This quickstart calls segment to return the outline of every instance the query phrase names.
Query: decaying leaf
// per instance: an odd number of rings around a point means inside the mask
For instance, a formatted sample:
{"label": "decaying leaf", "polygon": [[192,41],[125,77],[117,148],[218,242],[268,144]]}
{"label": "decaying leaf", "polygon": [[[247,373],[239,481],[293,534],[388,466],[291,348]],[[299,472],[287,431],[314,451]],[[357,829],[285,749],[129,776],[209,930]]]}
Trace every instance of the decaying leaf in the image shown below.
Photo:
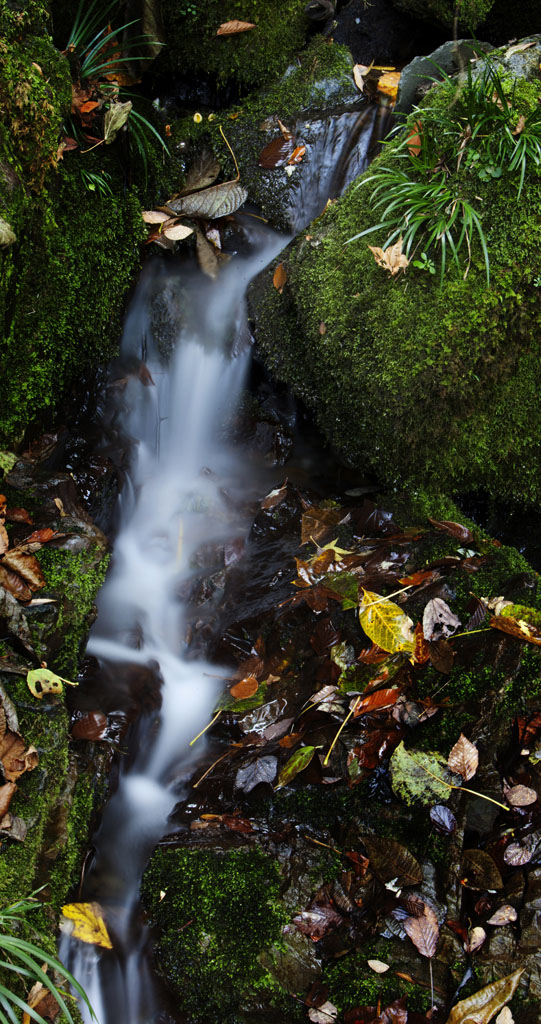
{"label": "decaying leaf", "polygon": [[14,782],[7,782],[0,786],[0,819],[4,818],[7,812],[12,799],[17,789],[17,787]]}
{"label": "decaying leaf", "polygon": [[476,925],[468,934],[467,942],[464,942],[464,948],[466,953],[472,953],[481,947],[486,939],[486,931],[481,927]]}
{"label": "decaying leaf", "polygon": [[154,210],[142,211],[142,218],[145,223],[150,224],[158,224],[163,223],[171,219],[170,214],[160,211]]}
{"label": "decaying leaf", "polygon": [[459,523],[452,521],[441,521],[428,516],[429,522],[438,529],[446,533],[450,536],[458,540],[463,544],[471,544],[474,540],[473,534],[469,528]]}
{"label": "decaying leaf", "polygon": [[393,101],[396,99],[400,77],[400,72],[388,72],[381,75],[381,76],[378,82],[378,91],[387,96]]}
{"label": "decaying leaf", "polygon": [[374,972],[379,974],[384,973],[389,970],[389,965],[379,960],[375,959],[369,959],[367,962],[368,965]]}
{"label": "decaying leaf", "polygon": [[508,1006],[505,1006],[498,1015],[495,1020],[495,1024],[514,1024],[514,1020],[511,1011]]}
{"label": "decaying leaf", "polygon": [[384,884],[394,879],[399,888],[421,884],[423,878],[423,872],[419,863],[403,845],[394,840],[374,835],[362,835],[361,837],[370,859],[370,867]]}
{"label": "decaying leaf", "polygon": [[402,251],[402,238],[401,236],[395,244],[384,249],[380,247],[368,246],[371,251],[378,266],[389,271],[392,276],[396,276],[401,269],[406,269],[410,262],[408,258]]}
{"label": "decaying leaf", "polygon": [[184,195],[209,186],[213,184],[220,172],[220,165],[214,153],[209,149],[204,147],[198,153],[190,167],[187,173],[185,183],[179,195]]}
{"label": "decaying leaf", "polygon": [[277,790],[288,784],[301,772],[309,765],[315,753],[316,748],[313,746],[305,746],[298,749],[285,764],[279,773],[278,782],[275,788]]}
{"label": "decaying leaf", "polygon": [[0,217],[0,246],[4,247],[8,247],[16,242],[16,236],[11,227],[10,224]]}
{"label": "decaying leaf", "polygon": [[450,791],[449,786],[446,782],[447,776],[447,767],[445,759],[438,752],[428,752],[406,749],[403,740],[392,754],[390,761],[390,767],[393,792],[409,806],[417,801],[427,805],[432,804],[435,799],[439,801],[447,799]]}
{"label": "decaying leaf", "polygon": [[191,228],[186,225],[178,223],[163,229],[163,235],[167,238],[174,241],[183,240],[193,234],[193,228]]}
{"label": "decaying leaf", "polygon": [[100,711],[90,711],[78,718],[72,727],[71,732],[72,737],[76,739],[85,739],[93,742],[103,739],[106,733],[108,725],[108,720],[107,715]]}
{"label": "decaying leaf", "polygon": [[504,862],[511,866],[522,866],[525,864],[529,863],[532,858],[533,852],[529,847],[518,843],[512,843],[505,849],[504,856]]}
{"label": "decaying leaf", "polygon": [[457,823],[455,815],[445,805],[437,804],[430,809],[430,818],[434,826],[440,831],[447,834],[452,834],[457,829]]}
{"label": "decaying leaf", "polygon": [[215,35],[222,36],[232,35],[244,32],[249,30],[255,28],[255,24],[237,20],[232,20],[227,22],[221,23]]}
{"label": "decaying leaf", "polygon": [[529,623],[521,619],[519,620],[501,615],[490,616],[489,625],[518,639],[533,644],[537,646],[541,646],[541,631]]}
{"label": "decaying leaf", "polygon": [[108,949],[112,949],[112,943],[108,934],[100,905],[95,902],[89,903],[75,903],[64,905],[61,910],[66,921],[61,923],[61,930],[66,931],[74,937],[86,943],[103,947]]}
{"label": "decaying leaf", "polygon": [[[44,1019],[48,1021],[54,1021],[60,1012],[60,1007],[52,992],[39,980],[32,988],[29,993],[26,1000],[28,1007],[34,1010]],[[30,1012],[23,1012],[22,1024],[30,1024],[31,1018]],[[45,971],[47,970],[47,965],[44,965]]]}
{"label": "decaying leaf", "polygon": [[259,685],[257,678],[253,675],[249,675],[241,680],[230,688],[230,693],[236,700],[243,700],[251,697],[257,692]]}
{"label": "decaying leaf", "polygon": [[363,597],[359,609],[359,620],[362,628],[368,637],[382,649],[391,653],[402,651],[413,654],[415,649],[415,642],[413,634],[413,624],[411,620],[399,606],[375,593],[362,589]]}
{"label": "decaying leaf", "polygon": [[278,290],[280,294],[282,293],[284,286],[287,280],[287,273],[285,269],[284,265],[281,261],[276,267],[273,276],[273,283],[274,287]]}
{"label": "decaying leaf", "polygon": [[362,92],[364,91],[365,77],[372,70],[373,62],[369,65],[357,64],[352,69],[354,81],[358,89]]}
{"label": "decaying leaf", "polygon": [[416,917],[408,917],[403,922],[405,931],[420,953],[427,958],[431,958],[435,955],[439,938],[439,927],[437,918],[434,911],[430,905],[424,904],[423,915]]}
{"label": "decaying leaf", "polygon": [[4,777],[7,782],[14,783],[26,770],[32,770],[38,765],[38,755],[35,747],[26,748],[26,743],[20,734],[7,729],[0,743],[0,761]]}
{"label": "decaying leaf", "polygon": [[509,47],[505,52],[504,57],[507,58],[511,57],[514,54],[526,50],[535,45],[535,41],[528,42],[524,42],[515,44]]}
{"label": "decaying leaf", "polygon": [[311,1007],[308,1011],[308,1015],[313,1024],[332,1024],[336,1019],[338,1012],[337,1008],[329,1001],[327,1001],[319,1007]]}
{"label": "decaying leaf", "polygon": [[178,214],[210,220],[229,215],[237,210],[246,201],[248,191],[235,180],[200,190],[190,195],[170,200],[167,204],[167,208]]}
{"label": "decaying leaf", "polygon": [[464,876],[461,882],[469,888],[493,891],[500,891],[503,887],[503,880],[494,860],[486,851],[478,849],[470,849],[463,852],[462,867]]}
{"label": "decaying leaf", "polygon": [[488,919],[487,923],[496,926],[503,926],[516,921],[518,916],[515,908],[508,904],[505,904],[497,909],[493,915]]}
{"label": "decaying leaf", "polygon": [[235,778],[235,789],[239,789],[246,793],[251,792],[258,784],[263,783],[272,784],[276,775],[277,767],[277,758],[269,755],[257,759],[240,768]]}
{"label": "decaying leaf", "polygon": [[111,103],[104,117],[104,124],[103,137],[106,145],[112,143],[116,138],[119,131],[125,124],[128,118],[133,105],[130,100],[125,102],[115,102]]}
{"label": "decaying leaf", "polygon": [[475,774],[477,770],[479,759],[479,754],[477,748],[461,733],[459,739],[452,748],[448,757],[448,767],[451,772],[461,775],[464,781],[470,780]]}
{"label": "decaying leaf", "polygon": [[488,1024],[492,1019],[512,997],[524,972],[524,967],[497,981],[496,981],[456,1004],[447,1020],[447,1024]]}
{"label": "decaying leaf", "polygon": [[43,695],[48,693],[59,694],[63,692],[63,683],[73,686],[79,685],[77,683],[66,679],[45,668],[28,671],[26,678],[28,686],[34,697],[41,699]]}
{"label": "decaying leaf", "polygon": [[445,601],[440,598],[434,598],[425,606],[423,617],[423,630],[424,636],[427,641],[436,641],[442,638],[446,638],[452,635],[460,625],[460,621],[457,617],[451,610]]}
{"label": "decaying leaf", "polygon": [[282,133],[271,141],[260,153],[258,162],[258,166],[264,169],[273,169],[278,168],[287,164],[295,148],[295,141],[292,135],[284,136]]}
{"label": "decaying leaf", "polygon": [[24,581],[33,593],[44,587],[46,582],[40,564],[34,555],[25,551],[23,545],[6,552],[2,560],[2,566],[18,574]]}
{"label": "decaying leaf", "polygon": [[529,806],[537,801],[537,792],[532,788],[521,785],[517,785],[505,790],[505,797],[508,802],[512,806],[522,807]]}

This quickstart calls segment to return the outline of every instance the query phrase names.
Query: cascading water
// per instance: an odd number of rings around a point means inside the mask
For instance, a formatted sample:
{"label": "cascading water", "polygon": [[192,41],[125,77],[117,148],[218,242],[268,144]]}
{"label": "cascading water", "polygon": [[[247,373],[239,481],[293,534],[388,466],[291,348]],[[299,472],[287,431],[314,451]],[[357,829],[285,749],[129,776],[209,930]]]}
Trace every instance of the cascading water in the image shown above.
{"label": "cascading water", "polygon": [[165,830],[168,817],[180,796],[179,771],[186,772],[190,762],[189,742],[207,721],[216,691],[216,668],[183,657],[185,626],[182,601],[178,595],[181,581],[189,576],[192,556],[204,542],[223,540],[243,527],[220,495],[225,480],[230,494],[242,486],[242,463],[220,438],[225,417],[234,407],[248,367],[248,354],[229,355],[235,348],[235,331],[242,334],[242,303],[247,284],[283,247],[285,239],[262,227],[251,231],[256,255],[243,259],[237,258],[221,272],[219,286],[198,274],[189,287],[193,325],[181,330],[172,369],[167,372],[155,343],[148,314],[154,291],[164,288],[163,265],[148,265],[126,321],[120,353],[128,363],[143,359],[155,385],[146,387],[135,375],[127,381],[124,396],[125,431],[134,442],[129,481],[123,491],[113,567],[99,598],[99,616],[88,646],[89,653],[110,666],[145,665],[161,680],[162,707],[158,722],[145,723],[151,734],[139,738],[139,750],[107,806],[95,842],[96,858],[85,882],[85,898],[99,898],[116,948],[110,954],[63,939],[62,955],[86,989],[100,1024],[145,1021],[152,1017],[152,984],[140,955],[145,939],[134,924],[140,878],[150,853]]}
{"label": "cascading water", "polygon": [[[204,542],[224,540],[249,528],[231,509],[236,503],[225,503],[220,492],[225,482],[230,496],[246,494],[251,484],[241,460],[223,440],[223,422],[234,407],[246,373],[249,355],[241,350],[246,328],[242,305],[248,282],[280,252],[288,240],[261,225],[248,231],[254,254],[246,258],[234,257],[215,283],[187,270],[192,324],[179,328],[173,366],[168,370],[157,347],[149,311],[156,295],[167,291],[167,274],[177,273],[161,264],[149,264],[143,274],[126,321],[121,350],[126,365],[145,369],[128,377],[123,397],[124,432],[134,441],[131,469],[120,499],[119,526],[112,568],[98,601],[99,615],[87,649],[113,674],[139,667],[161,682],[161,714],[139,721],[138,750],[106,807],[94,844],[95,858],[85,880],[82,900],[100,900],[115,949],[108,952],[62,937],[61,955],[87,992],[100,1024],[142,1024],[156,1018],[156,1000],[144,953],[146,938],[137,910],[140,879],[151,852],[167,828],[168,817],[182,795],[183,779],[188,779],[193,762],[189,742],[208,720],[216,692],[216,668],[186,657],[182,582],[189,578],[191,559]],[[376,107],[356,112],[313,124],[314,140],[307,139],[308,178],[295,194],[296,204],[290,218],[296,232],[324,207],[329,195],[337,195],[368,161],[377,122]]]}

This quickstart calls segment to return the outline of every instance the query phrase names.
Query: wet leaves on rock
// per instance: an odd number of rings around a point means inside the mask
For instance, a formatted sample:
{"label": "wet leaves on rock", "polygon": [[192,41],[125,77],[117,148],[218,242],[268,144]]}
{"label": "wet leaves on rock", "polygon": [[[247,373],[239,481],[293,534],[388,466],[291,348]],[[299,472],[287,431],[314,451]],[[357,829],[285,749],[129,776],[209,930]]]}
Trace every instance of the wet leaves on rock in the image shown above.
{"label": "wet leaves on rock", "polygon": [[368,854],[371,868],[384,884],[394,879],[399,887],[418,885],[423,881],[423,874],[421,866],[409,851],[401,844],[394,840],[374,835],[367,836],[363,835],[362,840]]}
{"label": "wet leaves on rock", "polygon": [[525,969],[520,969],[488,985],[477,992],[456,1004],[449,1016],[447,1024],[466,1024],[475,1020],[476,1024],[488,1024],[493,1018],[513,996]]}

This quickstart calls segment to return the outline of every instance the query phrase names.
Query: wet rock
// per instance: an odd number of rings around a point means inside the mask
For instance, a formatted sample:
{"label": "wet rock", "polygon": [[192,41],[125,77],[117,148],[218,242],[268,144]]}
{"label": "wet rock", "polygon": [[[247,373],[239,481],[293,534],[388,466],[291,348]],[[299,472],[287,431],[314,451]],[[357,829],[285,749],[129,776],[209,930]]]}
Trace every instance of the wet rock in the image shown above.
{"label": "wet rock", "polygon": [[441,81],[445,74],[451,76],[469,63],[473,57],[482,52],[486,53],[494,48],[490,44],[471,39],[460,39],[456,43],[452,40],[444,43],[427,56],[416,56],[401,72],[395,109],[395,113],[407,115],[420,101],[435,81]]}

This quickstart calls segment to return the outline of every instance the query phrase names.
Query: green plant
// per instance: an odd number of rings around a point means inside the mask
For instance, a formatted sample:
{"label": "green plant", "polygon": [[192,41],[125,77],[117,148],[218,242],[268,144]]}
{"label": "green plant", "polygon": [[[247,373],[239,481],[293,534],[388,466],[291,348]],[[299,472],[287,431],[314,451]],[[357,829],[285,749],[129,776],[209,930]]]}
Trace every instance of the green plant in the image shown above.
{"label": "green plant", "polygon": [[413,265],[419,269],[427,272],[432,275],[436,274],[436,269],[434,261],[428,257],[427,253],[423,251],[419,259],[413,261]]}
{"label": "green plant", "polygon": [[83,167],[80,167],[80,174],[84,187],[89,191],[112,197],[113,193],[110,184],[111,176],[108,172],[103,171],[98,174],[90,171]]}
{"label": "green plant", "polygon": [[[93,1011],[85,991],[73,976],[55,956],[51,956],[43,947],[22,938],[19,934],[23,928],[28,926],[27,915],[43,906],[34,896],[18,900],[0,911],[0,968],[21,980],[24,986],[29,988],[38,981],[52,994],[68,1024],[74,1024],[73,1017],[64,997],[65,995],[47,974],[47,968],[50,968],[72,987],[85,1004],[93,1017]],[[0,1021],[4,1024],[18,1024],[14,1007],[28,1015],[39,1024],[48,1024],[38,1011],[6,984],[0,983]]]}
{"label": "green plant", "polygon": [[435,94],[434,101],[414,110],[396,131],[403,133],[400,142],[393,144],[393,157],[407,162],[407,171],[394,167],[382,167],[374,174],[362,179],[360,185],[376,182],[371,198],[374,209],[382,211],[378,223],[351,237],[350,242],[382,228],[389,230],[384,250],[402,235],[405,255],[411,254],[414,242],[422,243],[426,251],[421,261],[414,261],[414,265],[433,272],[429,265],[428,249],[437,245],[441,254],[441,281],[445,273],[448,251],[458,268],[460,251],[465,245],[468,255],[465,277],[469,269],[472,243],[476,235],[481,247],[485,265],[487,284],[491,281],[489,255],[480,213],[470,198],[469,175],[474,173],[483,181],[508,176],[517,175],[517,202],[521,195],[528,167],[541,165],[541,107],[538,103],[522,114],[516,102],[516,85],[486,59],[481,72],[475,74],[470,64],[464,81],[454,81],[441,69],[437,69],[444,80],[444,92]]}
{"label": "green plant", "polygon": [[[127,39],[122,37],[128,29],[140,20],[135,19],[114,29],[102,24],[104,18],[116,7],[116,3],[112,2],[104,8],[99,4],[98,0],[94,0],[85,8],[84,0],[80,2],[66,47],[67,54],[75,54],[79,63],[78,73],[81,81],[118,70],[118,65],[130,62],[133,58],[125,55],[126,51],[148,44],[161,45],[158,41],[146,34]],[[153,60],[151,56],[137,56],[138,60]]]}

